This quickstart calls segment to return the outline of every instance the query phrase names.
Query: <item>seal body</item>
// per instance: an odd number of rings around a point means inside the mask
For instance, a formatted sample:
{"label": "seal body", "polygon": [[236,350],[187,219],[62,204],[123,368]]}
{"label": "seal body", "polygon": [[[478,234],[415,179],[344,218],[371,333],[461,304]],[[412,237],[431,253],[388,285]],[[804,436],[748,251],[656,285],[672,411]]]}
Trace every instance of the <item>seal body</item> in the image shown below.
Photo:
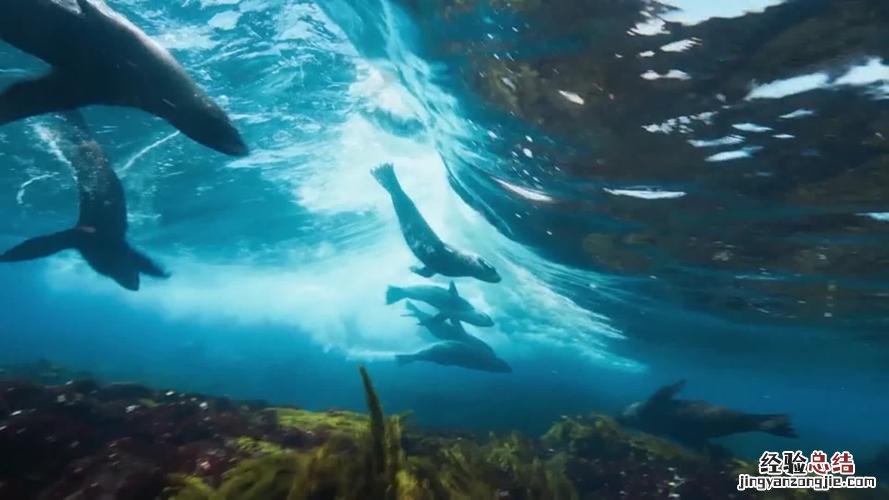
{"label": "seal body", "polygon": [[246,145],[226,114],[189,76],[172,55],[128,20],[99,0],[0,0],[0,39],[50,64],[53,68],[44,77],[16,82],[0,94],[0,125],[32,116],[97,104],[134,107],[163,118],[197,142],[227,154],[239,156],[248,153]]}
{"label": "seal body", "polygon": [[618,417],[618,421],[643,431],[672,438],[687,444],[702,445],[711,439],[738,433],[755,432],[763,432],[784,437],[797,437],[789,422],[789,418],[782,414],[756,414],[746,413],[715,405],[702,401],[683,400],[675,399],[675,395],[684,387],[685,381],[680,382],[662,387],[646,400],[628,405]]}
{"label": "seal body", "polygon": [[402,188],[391,164],[383,164],[372,170],[372,174],[391,197],[404,239],[411,251],[424,266],[412,268],[415,273],[425,277],[430,277],[436,274],[451,277],[473,277],[482,281],[494,283],[501,281],[501,277],[493,266],[480,256],[462,252],[443,242],[430,227],[411,199]]}
{"label": "seal body", "polygon": [[402,365],[417,361],[425,361],[447,366],[458,366],[475,370],[499,373],[508,373],[513,370],[506,362],[494,355],[493,351],[484,351],[462,342],[447,341],[434,344],[413,354],[396,355],[397,362]]}
{"label": "seal body", "polygon": [[76,112],[64,113],[57,143],[64,156],[73,167],[78,185],[80,212],[75,228],[30,239],[14,247],[0,255],[0,261],[7,262],[30,260],[51,255],[67,249],[76,249],[95,271],[113,279],[124,288],[136,291],[140,286],[140,273],[165,278],[169,275],[150,259],[130,246],[126,239],[127,225],[127,210],[123,187],[97,142],[93,140],[80,114]]}
{"label": "seal body", "polygon": [[406,299],[421,301],[438,309],[441,317],[449,318],[455,321],[461,321],[475,326],[488,327],[495,325],[493,319],[488,315],[478,310],[460,295],[453,280],[448,288],[426,285],[405,287],[389,286],[386,293],[386,301],[387,305]]}
{"label": "seal body", "polygon": [[408,315],[417,319],[419,324],[425,328],[429,333],[440,341],[430,346],[412,354],[396,355],[396,360],[401,366],[415,361],[425,361],[447,366],[458,366],[470,369],[499,373],[507,373],[513,371],[508,363],[498,357],[491,347],[480,339],[468,333],[459,321],[450,320],[424,312],[409,301],[406,305],[408,310]]}

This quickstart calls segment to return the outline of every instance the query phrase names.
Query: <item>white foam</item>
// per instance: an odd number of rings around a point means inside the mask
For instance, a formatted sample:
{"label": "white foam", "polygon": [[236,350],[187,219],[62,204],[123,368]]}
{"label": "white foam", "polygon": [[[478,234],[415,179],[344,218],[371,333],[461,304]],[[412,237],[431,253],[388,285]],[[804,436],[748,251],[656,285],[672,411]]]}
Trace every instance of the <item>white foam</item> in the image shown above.
{"label": "white foam", "polygon": [[772,130],[772,128],[751,123],[744,123],[734,124],[733,127],[738,130],[747,132],[758,133],[767,132]]}
{"label": "white foam", "polygon": [[852,86],[873,87],[875,97],[880,98],[889,97],[889,65],[885,64],[880,58],[873,57],[863,64],[850,67],[844,74],[832,80],[827,74],[822,72],[799,76],[772,82],[767,84],[755,86],[745,99],[775,99],[819,89],[846,86]]}
{"label": "white foam", "polygon": [[155,37],[158,43],[167,49],[172,51],[181,50],[199,50],[204,51],[212,49],[216,47],[217,43],[212,37],[212,32],[209,26],[181,26],[169,30]]}
{"label": "white foam", "polygon": [[652,17],[645,21],[637,23],[634,27],[629,30],[629,34],[644,36],[651,36],[669,33],[665,28],[666,24],[661,18]]}
{"label": "white foam", "polygon": [[881,82],[889,82],[889,65],[884,64],[880,58],[871,58],[865,64],[852,67],[843,75],[835,80],[833,84],[840,85],[849,85],[858,86],[869,85]]}
{"label": "white foam", "polygon": [[201,6],[205,8],[208,7],[218,6],[237,5],[241,0],[200,0]]}
{"label": "white foam", "polygon": [[124,174],[141,158],[146,154],[181,134],[179,131],[175,131],[148,145],[141,149],[135,154],[121,167],[117,170],[120,175]]}
{"label": "white foam", "polygon": [[642,189],[615,189],[603,188],[604,191],[617,196],[625,196],[648,200],[676,199],[686,196],[687,193],[680,191],[666,191],[648,188]]}
{"label": "white foam", "polygon": [[807,109],[798,109],[794,111],[780,116],[779,118],[784,119],[796,119],[808,116],[814,115],[814,111]]}
{"label": "white foam", "polygon": [[707,140],[689,140],[688,143],[697,148],[705,148],[739,144],[744,142],[744,137],[737,135],[731,135],[720,138]]}
{"label": "white foam", "polygon": [[882,222],[889,222],[889,212],[872,212],[870,213],[862,213],[857,215],[867,217]]}
{"label": "white foam", "polygon": [[227,11],[215,15],[209,20],[208,25],[216,29],[223,30],[231,30],[236,27],[241,16],[241,13],[237,11]]}
{"label": "white foam", "polygon": [[54,174],[40,174],[30,178],[24,182],[20,185],[16,195],[16,200],[19,205],[24,205],[24,196],[28,187],[32,184],[36,182],[54,177]]}
{"label": "white foam", "polygon": [[664,52],[670,52],[674,53],[683,52],[695,46],[700,44],[700,41],[696,39],[684,39],[660,46],[660,50]]}
{"label": "white foam", "polygon": [[785,0],[746,0],[742,1],[696,0],[662,0],[666,4],[676,7],[680,10],[667,12],[664,16],[665,20],[690,25],[697,24],[713,18],[733,18],[763,12],[766,8],[783,3]]}
{"label": "white foam", "polygon": [[755,86],[746,97],[747,100],[762,99],[777,99],[826,87],[829,81],[829,76],[824,73],[815,73],[774,81],[766,84]]}
{"label": "white foam", "polygon": [[508,190],[522,197],[531,201],[544,202],[551,202],[555,200],[552,197],[542,192],[515,185],[502,180],[494,178],[496,182]]}
{"label": "white foam", "polygon": [[575,104],[584,105],[585,103],[584,99],[577,94],[576,93],[562,90],[559,90],[559,94],[567,100]]}
{"label": "white foam", "polygon": [[668,79],[681,80],[687,80],[691,78],[686,72],[676,69],[672,69],[667,72],[662,74],[651,70],[647,71],[641,75],[642,78],[648,80]]}
{"label": "white foam", "polygon": [[326,34],[319,31],[319,27],[323,26],[326,31],[333,27],[340,36],[340,31],[317,4],[313,3],[293,2],[288,2],[283,9],[283,13],[279,18],[279,26],[277,36],[279,40],[307,40],[315,41],[319,39],[323,39]]}
{"label": "white foam", "polygon": [[728,151],[715,154],[707,157],[705,161],[710,162],[722,162],[743,159],[752,157],[753,153],[762,148],[759,147],[748,147],[737,150]]}

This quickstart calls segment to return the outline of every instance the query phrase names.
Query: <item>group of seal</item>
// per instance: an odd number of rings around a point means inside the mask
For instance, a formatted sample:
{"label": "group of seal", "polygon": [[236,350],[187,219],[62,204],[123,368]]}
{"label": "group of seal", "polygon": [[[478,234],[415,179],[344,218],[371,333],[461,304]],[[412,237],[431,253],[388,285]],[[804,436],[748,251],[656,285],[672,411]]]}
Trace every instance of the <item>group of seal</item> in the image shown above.
{"label": "group of seal", "polygon": [[[407,302],[408,316],[414,317],[438,342],[415,353],[396,355],[396,361],[403,365],[417,360],[490,372],[512,372],[511,367],[504,361],[484,342],[466,331],[462,323],[483,327],[492,327],[494,323],[490,316],[478,310],[458,294],[455,282],[451,281],[448,288],[429,285],[404,287],[390,286],[385,294],[387,305],[407,299],[423,302],[438,309],[437,315],[424,312],[411,302]],[[458,250],[442,241],[428,224],[412,200],[402,188],[391,164],[383,164],[373,169],[371,173],[391,197],[402,234],[410,250],[423,265],[410,268],[413,272],[428,279],[436,274],[451,277],[472,277],[488,283],[499,283],[502,278],[493,266],[482,257]]]}
{"label": "group of seal", "polygon": [[[249,150],[228,116],[189,76],[173,56],[123,16],[109,8],[102,0],[0,0],[0,40],[49,63],[53,68],[43,77],[19,81],[0,92],[0,125],[38,115],[56,112],[59,116],[57,145],[74,170],[79,194],[79,216],[74,228],[30,239],[0,254],[0,262],[31,260],[75,248],[96,272],[109,277],[128,290],[139,290],[141,274],[163,278],[169,276],[161,267],[127,243],[127,213],[124,189],[97,141],[93,138],[78,108],[96,104],[137,108],[162,118],[196,142],[231,156],[244,156]],[[385,303],[392,304],[406,299],[407,315],[414,318],[439,342],[415,353],[395,356],[399,364],[422,361],[493,372],[510,372],[512,368],[481,340],[467,332],[462,323],[483,327],[493,326],[493,320],[462,298],[452,280],[448,289],[434,286],[388,287]],[[758,431],[784,437],[797,437],[786,415],[744,413],[704,402],[675,399],[684,385],[683,381],[662,387],[646,400],[629,405],[616,419],[623,424],[693,445],[703,445],[710,439],[737,433]],[[406,244],[422,264],[411,269],[420,276],[472,277],[492,284],[502,280],[495,268],[482,257],[458,250],[440,240],[400,185],[391,164],[380,165],[371,172],[391,197]],[[438,310],[437,315],[420,310],[411,300],[427,303]]]}
{"label": "group of seal", "polygon": [[113,279],[127,290],[139,290],[139,274],[167,277],[167,273],[149,259],[131,247],[126,241],[127,215],[124,191],[100,146],[92,137],[84,120],[75,110],[90,105],[124,106],[140,109],[164,119],[193,140],[228,155],[241,156],[248,154],[248,148],[227,115],[197,84],[171,54],[131,22],[99,0],[0,0],[0,39],[9,44],[50,64],[52,68],[45,76],[16,82],[0,93],[0,125],[47,113],[60,113],[62,117],[60,139],[62,152],[74,169],[80,196],[80,216],[74,229],[28,240],[0,255],[0,261],[8,262],[35,259],[67,249],[77,249],[94,270]]}

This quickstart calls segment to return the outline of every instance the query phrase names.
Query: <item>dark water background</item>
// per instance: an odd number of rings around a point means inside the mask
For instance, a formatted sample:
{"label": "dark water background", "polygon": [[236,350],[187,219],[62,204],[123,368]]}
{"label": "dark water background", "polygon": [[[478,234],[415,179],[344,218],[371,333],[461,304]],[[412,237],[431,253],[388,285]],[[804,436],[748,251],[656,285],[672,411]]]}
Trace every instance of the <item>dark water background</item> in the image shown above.
{"label": "dark water background", "polygon": [[[678,378],[688,378],[687,395],[750,411],[790,413],[801,437],[798,442],[747,436],[730,440],[739,451],[758,455],[762,449],[846,449],[865,455],[886,441],[887,369],[889,170],[889,9],[880,1],[723,2],[715,19],[704,1],[678,0],[679,12],[654,4],[627,1],[501,2],[267,1],[128,2],[111,4],[166,46],[232,115],[254,151],[248,158],[231,160],[190,142],[161,121],[129,109],[91,108],[85,112],[124,183],[130,204],[131,240],[168,266],[174,277],[132,294],[95,275],[73,255],[0,268],[0,363],[44,358],[105,377],[324,408],[360,408],[363,402],[354,364],[369,364],[388,411],[412,410],[420,425],[539,432],[561,414],[615,410]],[[384,160],[394,162],[406,189],[444,239],[490,258],[505,277],[500,285],[460,281],[461,293],[493,314],[497,328],[474,331],[513,366],[514,374],[495,375],[429,365],[394,366],[391,354],[416,350],[429,341],[382,298],[387,284],[420,282],[407,268],[414,260],[401,240],[389,202],[367,171]],[[76,196],[68,166],[54,153],[44,119],[36,118],[0,129],[0,245],[62,228],[75,220]],[[44,69],[36,60],[3,45],[0,49],[0,85]]]}

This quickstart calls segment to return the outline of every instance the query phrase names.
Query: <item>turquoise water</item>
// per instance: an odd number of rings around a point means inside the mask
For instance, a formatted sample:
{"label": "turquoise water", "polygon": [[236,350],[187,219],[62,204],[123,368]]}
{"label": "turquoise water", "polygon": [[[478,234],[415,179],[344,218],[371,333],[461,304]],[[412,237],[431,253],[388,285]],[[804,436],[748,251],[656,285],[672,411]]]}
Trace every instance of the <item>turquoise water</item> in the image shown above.
{"label": "turquoise water", "polygon": [[[747,60],[713,35],[705,20],[719,14],[725,24],[765,22],[770,2],[726,2],[725,11],[708,12],[706,2],[672,2],[686,9],[666,16],[686,27],[661,36],[656,23],[623,26],[623,15],[605,12],[607,30],[579,29],[556,21],[570,13],[555,9],[550,19],[484,9],[446,19],[432,16],[435,2],[202,0],[183,2],[113,2],[113,6],[171,51],[233,118],[252,154],[233,160],[192,142],[161,120],[131,109],[94,107],[83,111],[127,190],[131,240],[173,272],[169,281],[147,280],[138,293],[128,292],[90,270],[73,251],[37,262],[0,266],[2,363],[45,358],[104,377],[311,407],[362,408],[363,400],[354,365],[369,364],[388,411],[412,410],[419,424],[454,428],[543,430],[562,413],[612,412],[675,379],[689,379],[686,395],[749,411],[790,413],[801,440],[742,435],[728,442],[742,452],[758,455],[762,449],[850,449],[865,456],[881,444],[887,407],[885,266],[880,268],[889,198],[825,200],[823,206],[787,203],[795,186],[818,181],[852,191],[838,171],[884,154],[887,69],[879,52],[860,39],[839,62],[828,53],[804,67],[780,71],[750,63],[757,76],[724,96],[710,79],[695,88],[672,87],[731,49],[736,66]],[[427,364],[396,366],[392,357],[430,344],[400,307],[383,304],[387,285],[424,283],[408,269],[416,262],[402,240],[390,201],[368,172],[382,162],[393,162],[404,187],[442,239],[490,259],[504,278],[499,285],[459,279],[461,294],[496,319],[496,328],[472,330],[514,368],[512,374],[493,374]],[[6,248],[27,237],[68,227],[76,215],[76,185],[53,143],[46,119],[37,117],[0,128],[4,168],[0,177],[0,243]],[[593,105],[577,86],[543,89],[540,109],[568,114],[541,122],[498,105],[492,89],[513,93],[523,77],[479,76],[479,61],[519,61],[581,52],[597,35],[604,38],[591,58],[633,59],[632,80],[602,77],[629,103],[593,124],[571,107]],[[42,63],[3,44],[0,51],[3,84],[44,70]],[[819,144],[819,127],[843,113],[861,113],[847,135]],[[641,71],[649,45],[676,59]],[[832,254],[831,243],[856,240],[865,251]],[[693,235],[707,244],[679,251],[674,235]],[[662,50],[687,37],[690,49]],[[803,284],[819,291],[815,297],[794,292]],[[790,10],[780,13],[786,24],[801,23]],[[715,105],[727,119],[702,117]],[[818,252],[793,244],[818,239]],[[700,144],[728,137],[720,146]]]}

